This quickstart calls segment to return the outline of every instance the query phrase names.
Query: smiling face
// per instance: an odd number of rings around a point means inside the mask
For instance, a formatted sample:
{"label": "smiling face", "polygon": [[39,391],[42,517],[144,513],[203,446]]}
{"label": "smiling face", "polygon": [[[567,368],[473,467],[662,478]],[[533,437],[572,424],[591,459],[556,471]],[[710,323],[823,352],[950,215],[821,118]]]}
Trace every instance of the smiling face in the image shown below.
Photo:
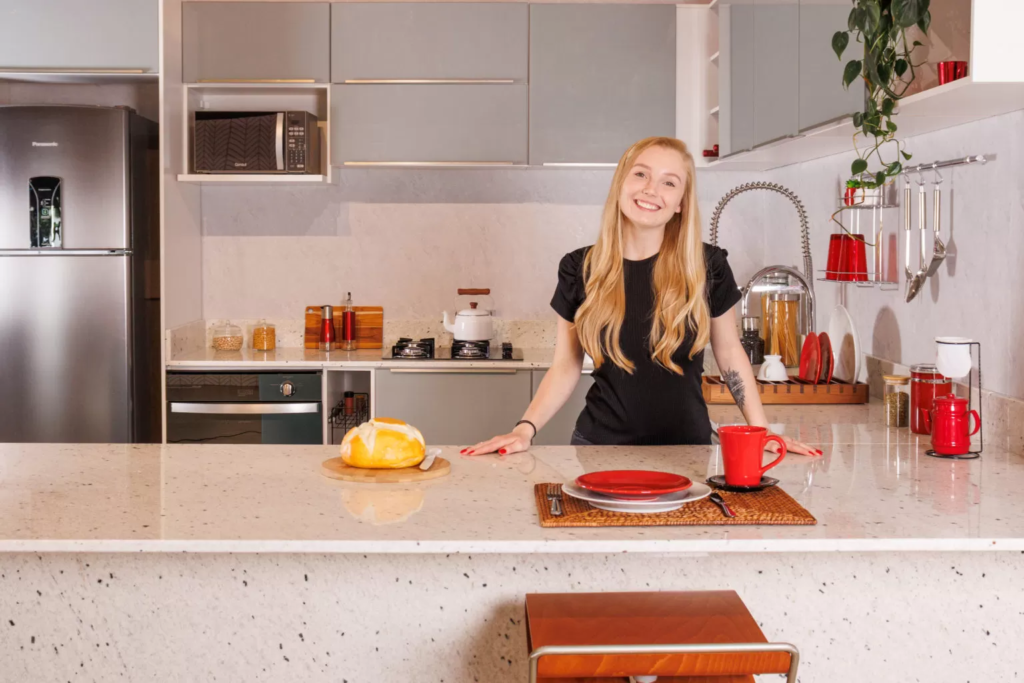
{"label": "smiling face", "polygon": [[677,150],[653,145],[640,154],[627,174],[620,191],[619,202],[622,213],[637,227],[663,227],[675,213],[680,212],[685,189],[686,166],[682,155]]}

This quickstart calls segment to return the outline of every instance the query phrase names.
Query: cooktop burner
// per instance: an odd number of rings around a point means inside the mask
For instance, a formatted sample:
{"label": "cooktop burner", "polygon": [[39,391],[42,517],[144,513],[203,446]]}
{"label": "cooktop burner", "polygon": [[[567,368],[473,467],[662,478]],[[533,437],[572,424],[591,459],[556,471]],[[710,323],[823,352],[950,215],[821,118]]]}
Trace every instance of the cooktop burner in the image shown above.
{"label": "cooktop burner", "polygon": [[425,338],[418,340],[413,340],[409,338],[400,338],[392,348],[392,358],[415,359],[433,359],[435,350],[435,340],[432,338]]}
{"label": "cooktop burner", "polygon": [[390,350],[383,353],[383,360],[408,360],[412,361],[441,360],[488,361],[511,360],[524,360],[522,351],[513,347],[511,342],[493,346],[487,341],[466,341],[456,340],[451,347],[435,347],[435,340],[431,338],[416,340],[401,337]]}

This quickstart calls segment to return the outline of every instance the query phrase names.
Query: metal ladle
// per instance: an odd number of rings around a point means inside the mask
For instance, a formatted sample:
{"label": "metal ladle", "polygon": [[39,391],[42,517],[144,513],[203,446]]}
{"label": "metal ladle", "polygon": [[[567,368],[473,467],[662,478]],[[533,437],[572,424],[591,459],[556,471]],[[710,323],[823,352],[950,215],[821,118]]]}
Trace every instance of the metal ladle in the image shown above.
{"label": "metal ladle", "polygon": [[[918,205],[919,215],[920,250],[919,269],[909,282],[906,297],[907,302],[912,301],[920,291],[928,275],[927,252],[925,242],[925,237],[927,228],[926,201],[924,181],[919,179]],[[909,260],[910,234],[908,229],[907,238],[907,269],[909,273]]]}
{"label": "metal ladle", "polygon": [[940,236],[941,224],[941,198],[940,185],[944,179],[933,164],[933,170],[935,174],[933,197],[933,228],[934,232],[933,251],[931,261],[927,271],[927,276],[934,276],[942,262],[946,257],[947,249]]}

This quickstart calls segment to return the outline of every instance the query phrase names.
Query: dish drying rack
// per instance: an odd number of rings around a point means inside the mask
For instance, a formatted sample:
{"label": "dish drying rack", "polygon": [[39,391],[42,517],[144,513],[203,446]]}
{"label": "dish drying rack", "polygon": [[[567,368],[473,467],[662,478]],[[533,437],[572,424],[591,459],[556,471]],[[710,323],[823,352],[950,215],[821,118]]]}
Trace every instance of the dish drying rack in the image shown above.
{"label": "dish drying rack", "polygon": [[369,393],[353,393],[353,409],[351,413],[346,413],[345,398],[340,399],[329,412],[328,420],[331,430],[331,444],[340,444],[341,440],[349,430],[360,425],[369,420]]}
{"label": "dish drying rack", "polygon": [[[900,286],[899,279],[899,248],[898,211],[900,204],[896,199],[895,186],[880,187],[877,194],[858,197],[854,204],[847,204],[845,197],[838,197],[838,209],[835,215],[847,211],[851,211],[849,225],[839,223],[845,233],[863,238],[865,246],[867,268],[866,279],[858,280],[853,279],[865,274],[839,271],[819,270],[818,281],[842,284],[849,284],[864,288],[877,287],[884,291],[898,290]],[[888,229],[887,224],[894,228]]]}

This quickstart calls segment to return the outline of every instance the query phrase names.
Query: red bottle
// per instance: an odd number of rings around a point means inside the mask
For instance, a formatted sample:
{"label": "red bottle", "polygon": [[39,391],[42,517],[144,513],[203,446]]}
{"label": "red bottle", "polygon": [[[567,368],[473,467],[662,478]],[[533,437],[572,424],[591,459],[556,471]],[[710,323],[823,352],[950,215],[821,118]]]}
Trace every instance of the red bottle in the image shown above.
{"label": "red bottle", "polygon": [[[925,427],[931,431],[931,441],[933,449],[938,455],[964,455],[970,451],[970,437],[977,433],[981,426],[979,414],[974,410],[967,411],[968,401],[953,394],[935,398],[931,414],[925,413]],[[975,422],[974,429],[970,431],[970,419],[973,415]]]}
{"label": "red bottle", "polygon": [[341,347],[346,350],[350,351],[355,350],[355,314],[353,305],[351,292],[348,292],[342,315],[343,321],[342,342]]}
{"label": "red bottle", "polygon": [[322,307],[322,317],[321,330],[319,340],[319,350],[324,351],[329,351],[335,348],[336,337],[336,333],[333,320],[333,306],[327,305]]}

